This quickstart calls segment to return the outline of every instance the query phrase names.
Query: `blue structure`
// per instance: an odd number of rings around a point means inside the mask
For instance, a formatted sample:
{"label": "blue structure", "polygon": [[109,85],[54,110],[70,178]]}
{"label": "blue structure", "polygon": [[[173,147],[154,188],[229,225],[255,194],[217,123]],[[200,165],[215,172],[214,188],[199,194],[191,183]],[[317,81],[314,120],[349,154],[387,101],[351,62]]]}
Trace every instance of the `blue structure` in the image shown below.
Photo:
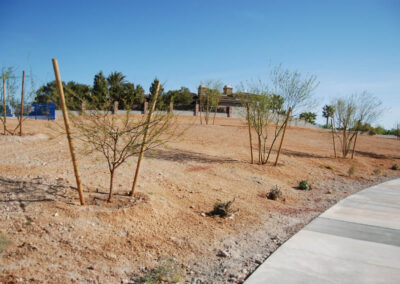
{"label": "blue structure", "polygon": [[32,106],[33,109],[32,110],[27,116],[30,118],[37,120],[38,119],[55,120],[55,104],[53,103],[45,104],[37,103],[33,103]]}

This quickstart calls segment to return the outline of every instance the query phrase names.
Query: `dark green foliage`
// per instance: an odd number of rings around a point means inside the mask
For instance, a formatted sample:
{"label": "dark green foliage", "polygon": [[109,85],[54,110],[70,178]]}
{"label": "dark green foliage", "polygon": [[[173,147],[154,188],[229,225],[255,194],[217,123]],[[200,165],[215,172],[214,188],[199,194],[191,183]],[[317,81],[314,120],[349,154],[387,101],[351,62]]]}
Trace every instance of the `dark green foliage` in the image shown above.
{"label": "dark green foliage", "polygon": [[391,170],[398,170],[399,168],[398,164],[393,164],[391,168]]}
{"label": "dark green foliage", "polygon": [[[166,110],[169,106],[169,104],[168,104],[163,101],[163,97],[165,96],[164,89],[162,84],[160,84],[160,89],[159,94],[157,98],[156,108],[159,110]],[[155,78],[152,83],[149,89],[150,94],[149,95],[149,102],[152,102],[153,98],[155,94],[157,85],[159,82],[160,81],[156,78]]]}
{"label": "dark green foliage", "polygon": [[302,180],[301,182],[300,180],[298,187],[300,190],[304,190],[307,191],[312,190],[312,187],[310,183],[306,180]]}
{"label": "dark green foliage", "polygon": [[270,96],[270,103],[269,101],[271,111],[274,113],[282,114],[286,114],[285,111],[283,111],[284,98],[282,96],[274,94],[273,94],[271,95]]}
{"label": "dark green foliage", "polygon": [[100,105],[104,104],[107,100],[108,92],[108,83],[101,70],[100,72],[95,75],[94,78],[92,94],[91,103],[94,105]]}
{"label": "dark green foliage", "polygon": [[[90,86],[71,81],[66,84],[62,82],[64,90],[65,98],[68,109],[73,110],[81,110],[82,100],[88,101],[92,100],[90,95],[91,91]],[[55,103],[57,109],[61,108],[60,107],[59,96],[57,89],[56,82],[52,81],[46,84],[41,86],[36,92],[36,96],[35,101],[39,103],[44,103],[46,104],[51,102]]]}
{"label": "dark green foliage", "polygon": [[268,199],[272,200],[276,200],[280,198],[282,198],[282,193],[279,187],[277,185],[271,189],[267,196]]}
{"label": "dark green foliage", "polygon": [[209,215],[223,217],[221,218],[227,217],[234,213],[238,211],[239,210],[233,210],[232,207],[233,202],[234,204],[235,199],[225,202],[220,201],[222,200],[217,200],[217,201],[214,205],[214,207],[213,211],[210,212]]}
{"label": "dark green foliage", "polygon": [[172,100],[175,106],[185,106],[192,105],[194,101],[193,95],[188,88],[184,87],[182,87],[178,90],[171,90],[166,93],[162,98],[165,104],[169,104]]}
{"label": "dark green foliage", "polygon": [[316,113],[310,112],[304,112],[300,114],[299,118],[305,120],[307,122],[315,125],[316,115]]}
{"label": "dark green foliage", "polygon": [[334,113],[334,107],[330,105],[325,105],[323,108],[323,114],[322,112],[323,117],[327,118],[326,119],[326,123],[325,127],[328,128],[329,122],[329,118],[333,117]]}

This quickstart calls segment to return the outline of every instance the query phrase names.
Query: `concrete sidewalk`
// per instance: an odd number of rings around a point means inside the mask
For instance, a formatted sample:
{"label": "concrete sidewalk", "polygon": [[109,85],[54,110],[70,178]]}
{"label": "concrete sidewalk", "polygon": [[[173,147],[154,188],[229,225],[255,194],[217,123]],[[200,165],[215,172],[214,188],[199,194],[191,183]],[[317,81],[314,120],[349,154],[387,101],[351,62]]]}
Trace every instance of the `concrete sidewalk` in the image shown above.
{"label": "concrete sidewalk", "polygon": [[246,284],[269,283],[400,283],[400,178],[371,187],[348,197],[332,207],[309,224],[285,243],[264,262],[245,282]]}

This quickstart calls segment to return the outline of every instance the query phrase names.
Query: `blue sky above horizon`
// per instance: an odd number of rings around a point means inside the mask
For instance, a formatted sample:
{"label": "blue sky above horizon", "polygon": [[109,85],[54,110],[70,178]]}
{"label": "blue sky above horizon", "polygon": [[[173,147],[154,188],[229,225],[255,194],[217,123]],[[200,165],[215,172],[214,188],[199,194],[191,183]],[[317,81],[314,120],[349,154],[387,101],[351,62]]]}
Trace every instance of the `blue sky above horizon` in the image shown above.
{"label": "blue sky above horizon", "polygon": [[63,80],[92,84],[94,74],[101,70],[106,74],[120,70],[133,83],[140,84],[147,90],[156,75],[164,83],[167,90],[186,86],[195,92],[200,82],[212,79],[219,80],[234,87],[243,81],[260,78],[268,82],[269,66],[282,63],[287,68],[306,74],[315,74],[321,83],[314,93],[320,106],[313,110],[321,117],[322,106],[333,98],[367,90],[382,100],[386,110],[378,123],[390,129],[400,118],[400,1],[339,0],[333,1],[239,1],[208,0],[133,1],[44,1],[0,0],[0,67],[15,66],[20,71],[32,68],[37,86],[54,79],[51,58],[58,59]]}

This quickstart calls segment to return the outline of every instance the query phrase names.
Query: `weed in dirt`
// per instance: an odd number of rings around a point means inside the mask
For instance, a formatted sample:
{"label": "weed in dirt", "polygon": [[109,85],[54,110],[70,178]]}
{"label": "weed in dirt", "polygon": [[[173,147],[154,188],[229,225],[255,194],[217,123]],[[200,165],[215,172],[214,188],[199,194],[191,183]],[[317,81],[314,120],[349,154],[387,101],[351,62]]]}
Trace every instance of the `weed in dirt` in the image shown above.
{"label": "weed in dirt", "polygon": [[348,174],[349,176],[353,176],[355,174],[356,170],[355,166],[351,166],[348,170]]}
{"label": "weed in dirt", "polygon": [[11,242],[7,236],[3,233],[0,232],[0,256],[4,250]]}
{"label": "weed in dirt", "polygon": [[208,214],[212,216],[216,216],[223,217],[221,218],[227,217],[238,211],[238,209],[236,210],[232,209],[232,205],[235,200],[234,198],[233,200],[232,200],[225,202],[221,202],[221,200],[217,200],[217,202],[215,202],[213,211],[212,211]]}
{"label": "weed in dirt", "polygon": [[298,189],[306,191],[312,190],[312,187],[310,183],[306,180],[303,180],[299,182]]}
{"label": "weed in dirt", "polygon": [[279,187],[277,185],[271,189],[267,196],[268,199],[272,200],[276,200],[280,198],[282,198],[282,193]]}
{"label": "weed in dirt", "polygon": [[184,269],[173,259],[166,259],[161,261],[160,265],[149,272],[141,278],[139,283],[147,284],[168,283],[175,283],[182,282],[183,278],[186,273],[185,269]]}
{"label": "weed in dirt", "polygon": [[398,170],[399,168],[398,164],[393,164],[391,168],[391,170]]}
{"label": "weed in dirt", "polygon": [[381,169],[379,168],[375,168],[373,171],[374,174],[377,175],[381,174]]}

